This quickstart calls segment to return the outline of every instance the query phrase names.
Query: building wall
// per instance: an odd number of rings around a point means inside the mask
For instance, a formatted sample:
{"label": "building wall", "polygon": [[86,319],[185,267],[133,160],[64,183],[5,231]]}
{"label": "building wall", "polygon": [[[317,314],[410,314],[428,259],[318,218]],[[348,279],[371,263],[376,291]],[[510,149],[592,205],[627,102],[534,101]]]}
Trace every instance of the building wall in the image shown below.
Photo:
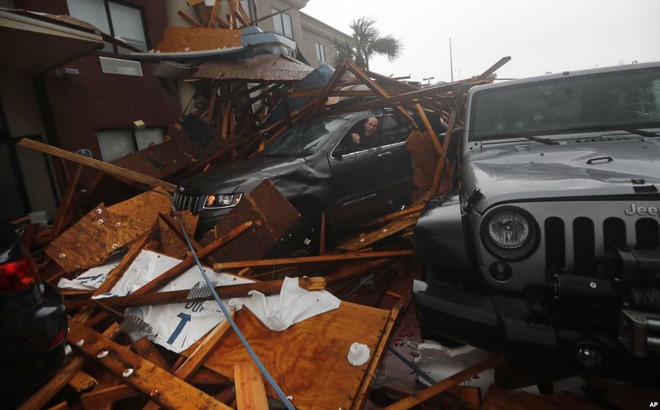
{"label": "building wall", "polygon": [[[104,52],[96,52],[69,63],[65,67],[77,69],[80,75],[61,78],[52,71],[46,75],[45,86],[56,134],[51,142],[67,150],[73,151],[83,148],[90,149],[95,159],[100,159],[100,151],[95,132],[99,129],[129,128],[135,120],[143,120],[148,127],[166,127],[170,132],[180,113],[180,106],[177,97],[167,94],[157,78],[151,74],[154,68],[153,63],[141,63],[143,76],[137,77],[102,73],[99,57],[105,57],[123,59],[120,55]],[[167,23],[165,6],[162,2],[146,1],[131,1],[126,3],[143,8],[146,27],[148,48],[161,41]],[[65,0],[55,0],[47,2],[35,0],[23,1],[25,8],[55,14],[68,14]]]}
{"label": "building wall", "polygon": [[314,18],[303,13],[300,13],[303,38],[298,44],[301,51],[311,65],[316,67],[320,64],[316,52],[316,44],[319,43],[325,46],[326,63],[332,66],[337,65],[336,56],[336,50],[333,40],[344,42],[351,40],[350,36]]}

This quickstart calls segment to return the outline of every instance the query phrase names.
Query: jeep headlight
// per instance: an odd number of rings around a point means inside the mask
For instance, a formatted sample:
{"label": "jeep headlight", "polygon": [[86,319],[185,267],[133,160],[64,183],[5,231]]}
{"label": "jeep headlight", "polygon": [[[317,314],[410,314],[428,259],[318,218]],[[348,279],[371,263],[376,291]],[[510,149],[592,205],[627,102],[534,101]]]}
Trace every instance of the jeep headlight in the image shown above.
{"label": "jeep headlight", "polygon": [[520,259],[526,256],[533,251],[538,243],[538,229],[536,223],[529,213],[519,208],[507,206],[495,210],[487,215],[482,226],[482,238],[487,249],[496,256],[503,259],[512,260]]}
{"label": "jeep headlight", "polygon": [[236,206],[242,198],[242,193],[233,193],[231,194],[215,194],[207,195],[204,204],[203,209],[218,209],[232,207]]}
{"label": "jeep headlight", "polygon": [[509,249],[515,249],[524,245],[529,238],[530,230],[530,224],[523,215],[511,210],[506,210],[497,212],[489,218],[487,228],[489,239],[496,245],[502,248]]}

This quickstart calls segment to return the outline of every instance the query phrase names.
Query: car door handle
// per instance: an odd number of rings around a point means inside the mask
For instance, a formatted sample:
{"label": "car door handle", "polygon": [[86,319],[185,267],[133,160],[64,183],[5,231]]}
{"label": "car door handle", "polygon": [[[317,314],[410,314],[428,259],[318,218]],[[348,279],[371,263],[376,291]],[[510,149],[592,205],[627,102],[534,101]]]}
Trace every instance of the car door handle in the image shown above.
{"label": "car door handle", "polygon": [[392,154],[390,151],[386,151],[388,152],[384,152],[377,155],[379,159],[380,158],[383,158],[388,156]]}

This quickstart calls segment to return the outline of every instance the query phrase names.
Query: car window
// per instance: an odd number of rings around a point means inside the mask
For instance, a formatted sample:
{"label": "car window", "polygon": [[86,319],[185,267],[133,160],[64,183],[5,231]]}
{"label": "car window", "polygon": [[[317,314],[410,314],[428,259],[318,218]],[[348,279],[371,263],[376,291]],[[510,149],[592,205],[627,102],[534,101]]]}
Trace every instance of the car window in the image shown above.
{"label": "car window", "polygon": [[387,115],[382,118],[381,134],[382,136],[382,145],[392,144],[405,141],[411,132],[413,128],[409,121],[392,115]]}
{"label": "car window", "polygon": [[302,124],[298,124],[294,126],[275,140],[272,144],[268,145],[261,155],[267,156],[302,157],[310,155],[317,151],[333,134],[346,125],[346,120],[342,119],[338,119],[320,118],[310,122]]}

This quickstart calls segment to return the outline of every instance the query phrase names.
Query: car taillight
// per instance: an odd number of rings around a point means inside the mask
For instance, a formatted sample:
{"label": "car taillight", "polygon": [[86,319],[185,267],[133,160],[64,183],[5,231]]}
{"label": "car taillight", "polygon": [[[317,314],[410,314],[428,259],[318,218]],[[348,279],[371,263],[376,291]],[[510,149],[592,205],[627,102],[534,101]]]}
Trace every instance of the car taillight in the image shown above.
{"label": "car taillight", "polygon": [[0,265],[0,292],[20,292],[33,284],[36,280],[36,275],[32,266],[27,259],[22,259],[10,262]]}
{"label": "car taillight", "polygon": [[56,335],[51,341],[50,346],[49,344],[49,349],[51,349],[58,345],[65,338],[66,334],[64,329],[60,329]]}

